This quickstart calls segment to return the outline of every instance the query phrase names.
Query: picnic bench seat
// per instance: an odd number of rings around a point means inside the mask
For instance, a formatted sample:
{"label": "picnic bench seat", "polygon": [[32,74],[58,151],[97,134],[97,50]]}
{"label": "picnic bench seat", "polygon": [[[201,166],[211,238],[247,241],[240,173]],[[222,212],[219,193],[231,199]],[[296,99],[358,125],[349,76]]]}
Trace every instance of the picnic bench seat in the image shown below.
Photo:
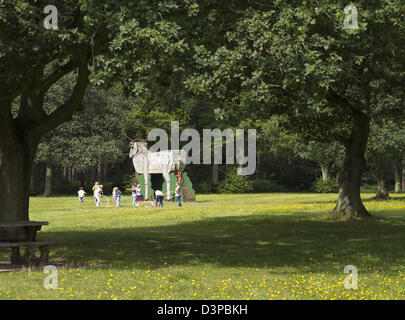
{"label": "picnic bench seat", "polygon": [[[12,264],[32,264],[39,263],[45,265],[48,263],[49,251],[49,247],[50,247],[56,244],[52,242],[36,242],[38,241],[26,242],[20,241],[18,242],[0,242],[0,248],[12,248],[12,253],[10,259]],[[34,250],[35,247],[39,247],[40,255],[39,259],[35,257]],[[22,257],[19,251],[20,247],[25,247],[25,251]]]}
{"label": "picnic bench seat", "polygon": [[[41,264],[45,265],[48,263],[49,251],[49,247],[53,246],[54,242],[44,241],[36,241],[36,235],[37,231],[40,231],[43,225],[48,225],[48,221],[23,221],[19,222],[4,222],[0,223],[0,230],[23,229],[24,232],[19,236],[0,237],[0,248],[11,248],[12,252],[10,258],[12,264],[22,264],[26,265]],[[40,256],[38,259],[35,255],[35,248],[39,248]],[[20,255],[20,248],[25,247],[24,255]]]}

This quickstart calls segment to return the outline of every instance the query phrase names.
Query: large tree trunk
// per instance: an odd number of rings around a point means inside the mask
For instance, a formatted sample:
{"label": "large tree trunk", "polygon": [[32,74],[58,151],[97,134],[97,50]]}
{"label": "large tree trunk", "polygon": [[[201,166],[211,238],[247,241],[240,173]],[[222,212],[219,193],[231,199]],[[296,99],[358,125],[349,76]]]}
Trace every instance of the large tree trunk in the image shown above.
{"label": "large tree trunk", "polygon": [[405,192],[405,166],[403,161],[402,165],[403,163],[402,169],[403,167],[402,172],[402,191]]}
{"label": "large tree trunk", "polygon": [[385,200],[390,199],[390,197],[386,186],[385,169],[385,163],[384,156],[380,155],[375,155],[373,156],[374,162],[373,160],[376,171],[377,181],[377,192],[375,197],[373,198],[376,200]]}
{"label": "large tree trunk", "polygon": [[369,129],[369,118],[357,116],[352,127],[351,135],[345,146],[346,155],[342,168],[338,174],[339,194],[337,203],[333,211],[336,216],[351,217],[366,217],[370,215],[364,206],[361,199],[360,190],[361,178],[365,167],[366,161],[364,157],[368,139]]}
{"label": "large tree trunk", "polygon": [[103,177],[106,182],[107,179],[107,164],[105,164],[103,168]]}
{"label": "large tree trunk", "polygon": [[52,194],[52,169],[48,166],[46,166],[45,183],[45,190],[44,194],[46,198]]}
{"label": "large tree trunk", "polygon": [[[35,153],[38,145],[38,141],[28,141],[18,137],[8,137],[10,143],[0,143],[2,153],[0,175],[0,222],[29,221],[28,215],[30,183]],[[6,239],[10,238],[17,239],[25,237],[21,229],[4,231],[0,234],[0,238],[5,237]]]}
{"label": "large tree trunk", "polygon": [[2,155],[0,181],[0,221],[2,222],[21,221],[28,220],[29,191],[31,174],[33,166],[33,161],[37,146],[37,144],[27,145],[26,141],[21,141],[16,139],[13,144],[1,145]]}
{"label": "large tree trunk", "polygon": [[322,179],[324,182],[329,180],[330,179],[329,170],[329,164],[321,163],[320,164],[322,175]]}
{"label": "large tree trunk", "polygon": [[401,192],[402,174],[401,176],[402,168],[402,159],[395,159],[394,162],[393,167],[394,171],[395,185],[394,189],[395,193],[397,193]]}
{"label": "large tree trunk", "polygon": [[373,198],[376,200],[389,200],[390,198],[389,193],[386,186],[386,181],[384,175],[385,174],[379,174],[377,186],[378,186],[376,196]]}
{"label": "large tree trunk", "polygon": [[216,189],[218,185],[218,178],[219,168],[218,164],[212,164],[211,180],[212,184],[213,190],[217,190]]}
{"label": "large tree trunk", "polygon": [[34,164],[31,171],[30,187],[30,191],[34,191],[36,183],[35,178],[35,169]]}
{"label": "large tree trunk", "polygon": [[[89,54],[78,52],[76,56],[68,63],[46,76],[44,74],[45,65],[39,64],[34,73],[27,78],[27,83],[20,83],[24,90],[16,92],[9,96],[0,95],[0,140],[1,158],[0,181],[0,222],[29,221],[29,193],[30,181],[34,158],[41,136],[72,118],[74,112],[80,109],[88,82],[89,71],[87,67]],[[56,82],[77,68],[78,72],[76,84],[69,98],[48,115],[43,108],[44,96],[47,90]],[[11,112],[12,101],[20,95],[20,105],[17,116]],[[21,231],[10,231],[20,235]]]}
{"label": "large tree trunk", "polygon": [[261,154],[257,154],[256,161],[256,166],[255,179],[259,179],[260,177],[261,172],[260,167],[261,160],[260,155]]}
{"label": "large tree trunk", "polygon": [[102,165],[101,161],[99,161],[97,167],[97,177],[98,181],[102,181],[103,180],[102,175]]}

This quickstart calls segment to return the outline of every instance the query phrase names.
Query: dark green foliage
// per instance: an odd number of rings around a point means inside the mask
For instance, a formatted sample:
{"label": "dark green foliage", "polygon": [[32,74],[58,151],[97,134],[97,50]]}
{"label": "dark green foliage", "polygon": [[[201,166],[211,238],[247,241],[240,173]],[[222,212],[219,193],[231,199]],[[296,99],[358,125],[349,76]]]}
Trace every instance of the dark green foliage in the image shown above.
{"label": "dark green foliage", "polygon": [[362,193],[376,193],[378,188],[377,187],[375,184],[371,185],[367,184],[365,184],[361,186],[360,189]]}
{"label": "dark green foliage", "polygon": [[270,192],[274,193],[275,192],[288,192],[288,188],[275,182],[276,181],[261,179],[257,179],[253,181],[253,191],[259,193],[263,193]]}
{"label": "dark green foliage", "polygon": [[135,172],[131,174],[129,174],[123,177],[122,187],[121,191],[124,193],[128,194],[132,194],[132,192],[131,188],[134,182],[138,182],[138,177],[139,175]]}
{"label": "dark green foliage", "polygon": [[218,192],[221,193],[245,193],[253,191],[253,185],[252,183],[247,176],[242,175],[238,175],[237,172],[236,168],[228,168],[226,172],[226,176],[224,180],[219,184],[218,188]]}
{"label": "dark green foliage", "polygon": [[211,184],[205,181],[204,181],[200,183],[195,185],[196,189],[196,192],[199,194],[208,194],[212,193],[212,188]]}
{"label": "dark green foliage", "polygon": [[[144,138],[153,127],[169,130],[171,121],[179,121],[181,129],[192,128],[254,128],[258,129],[258,180],[252,181],[229,170],[224,174],[225,165],[219,168],[219,188],[213,191],[208,167],[203,165],[187,167],[198,192],[276,192],[309,189],[316,171],[296,156],[316,161],[327,168],[340,165],[338,141],[347,143],[351,133],[352,121],[360,117],[373,118],[368,151],[397,158],[403,155],[401,123],[391,125],[383,119],[403,114],[404,42],[403,0],[383,2],[358,1],[360,24],[358,30],[346,31],[343,27],[345,1],[303,2],[290,0],[261,3],[246,1],[128,1],[100,0],[58,1],[57,5],[61,12],[59,33],[44,31],[41,25],[43,1],[6,0],[0,11],[0,97],[6,102],[20,96],[29,88],[41,83],[54,72],[61,71],[66,75],[44,93],[44,104],[22,113],[18,120],[8,119],[9,108],[16,118],[20,107],[11,108],[9,103],[0,104],[0,130],[9,141],[10,132],[21,132],[21,136],[43,135],[36,157],[38,167],[48,165],[54,169],[55,192],[71,193],[76,191],[75,179],[94,180],[95,173],[90,171],[100,165],[109,172],[103,184],[130,186],[127,175],[134,171],[127,156],[128,142],[120,134],[124,128],[134,139]],[[42,134],[69,118],[58,119],[52,127],[43,121],[68,99],[76,82],[79,52],[90,71],[93,85],[89,86],[83,105],[85,111],[73,114],[81,108],[71,107],[73,120],[60,126],[50,134]],[[72,182],[61,181],[62,167],[73,167],[86,178],[74,177]],[[317,192],[336,192],[334,181],[322,182],[318,178],[313,187]],[[116,95],[93,84],[104,85],[104,89],[121,81],[122,90]],[[62,68],[70,60],[75,66],[65,72]],[[43,179],[42,168],[37,168],[36,180]],[[131,99],[124,99],[123,93],[133,95]],[[77,19],[76,12],[81,12],[82,19]]]}
{"label": "dark green foliage", "polygon": [[338,192],[338,188],[337,183],[335,179],[329,179],[324,181],[321,177],[320,177],[316,179],[312,186],[313,191],[320,193],[334,193]]}
{"label": "dark green foliage", "polygon": [[[64,195],[76,195],[80,187],[82,187],[81,181],[74,181],[72,182],[61,183],[55,184],[53,186],[53,191],[55,194]],[[84,191],[88,192],[87,196],[92,195],[90,191],[92,191],[89,189]]]}

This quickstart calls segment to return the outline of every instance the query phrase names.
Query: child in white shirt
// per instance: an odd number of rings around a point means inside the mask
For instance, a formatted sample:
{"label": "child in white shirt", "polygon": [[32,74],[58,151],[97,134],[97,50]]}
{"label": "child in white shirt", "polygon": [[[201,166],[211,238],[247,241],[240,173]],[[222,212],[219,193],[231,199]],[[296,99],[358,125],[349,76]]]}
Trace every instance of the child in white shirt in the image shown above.
{"label": "child in white shirt", "polygon": [[179,207],[181,207],[182,206],[181,201],[181,187],[179,182],[177,182],[176,185],[175,193],[175,197]]}
{"label": "child in white shirt", "polygon": [[80,202],[82,203],[84,202],[84,198],[86,194],[86,193],[83,188],[84,187],[80,187],[79,191],[78,192],[78,197]]}
{"label": "child in white shirt", "polygon": [[162,208],[163,206],[163,201],[164,195],[162,191],[158,190],[156,190],[155,193],[155,207],[159,207],[158,206],[159,203]]}
{"label": "child in white shirt", "polygon": [[98,186],[95,190],[94,195],[96,199],[96,207],[100,207],[101,197],[103,193],[103,185],[98,185]]}
{"label": "child in white shirt", "polygon": [[115,202],[117,207],[121,206],[120,205],[120,197],[122,193],[119,189],[118,187],[114,187],[113,190],[112,196],[114,201]]}

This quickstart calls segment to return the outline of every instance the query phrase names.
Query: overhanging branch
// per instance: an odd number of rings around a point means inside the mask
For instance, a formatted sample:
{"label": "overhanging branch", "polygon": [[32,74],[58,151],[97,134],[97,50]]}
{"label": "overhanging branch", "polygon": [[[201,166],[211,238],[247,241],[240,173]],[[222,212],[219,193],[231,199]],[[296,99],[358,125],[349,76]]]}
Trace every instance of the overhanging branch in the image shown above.
{"label": "overhanging branch", "polygon": [[[332,90],[330,89],[328,92],[327,98],[328,100],[332,100],[350,112],[356,118],[363,118],[368,117],[368,115],[364,113],[359,109],[356,106],[356,105],[351,102],[346,98],[338,94]],[[361,105],[361,102],[357,102],[358,105]]]}
{"label": "overhanging branch", "polygon": [[76,68],[77,68],[77,61],[71,60],[68,63],[54,71],[53,73],[48,76],[43,80],[42,89],[43,92],[46,92],[50,87],[67,74],[71,72]]}
{"label": "overhanging branch", "polygon": [[74,113],[76,111],[80,108],[84,97],[89,80],[88,60],[88,56],[86,54],[84,58],[83,56],[78,67],[78,75],[75,87],[73,89],[71,96],[61,105],[52,113],[42,118],[42,121],[36,126],[32,129],[32,133],[42,135],[50,131],[66,121],[71,120]]}

